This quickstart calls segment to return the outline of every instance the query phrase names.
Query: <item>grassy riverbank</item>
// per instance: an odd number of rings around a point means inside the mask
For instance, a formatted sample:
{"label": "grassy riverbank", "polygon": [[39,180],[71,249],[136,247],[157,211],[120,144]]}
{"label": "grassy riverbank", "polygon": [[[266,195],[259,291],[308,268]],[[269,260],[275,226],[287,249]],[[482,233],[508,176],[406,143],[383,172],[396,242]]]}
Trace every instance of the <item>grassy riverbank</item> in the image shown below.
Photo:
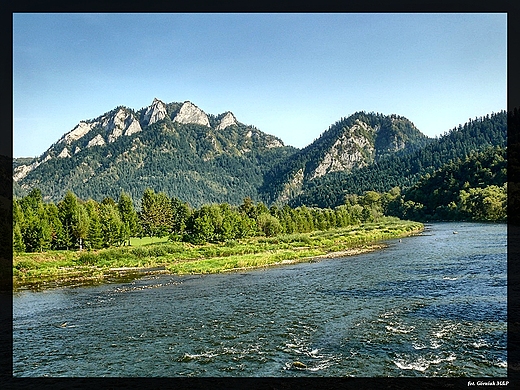
{"label": "grassy riverbank", "polygon": [[15,255],[13,261],[13,281],[15,289],[27,287],[43,288],[69,284],[85,284],[113,280],[126,275],[149,273],[194,274],[216,273],[304,261],[318,258],[351,255],[382,248],[381,240],[408,236],[422,231],[423,225],[417,222],[404,221],[393,218],[386,218],[379,222],[322,231],[277,236],[271,238],[259,237],[217,244],[194,245],[182,242],[173,243],[157,242],[147,239],[132,241],[132,246],[106,249],[95,251],[51,251],[40,253],[27,253]]}

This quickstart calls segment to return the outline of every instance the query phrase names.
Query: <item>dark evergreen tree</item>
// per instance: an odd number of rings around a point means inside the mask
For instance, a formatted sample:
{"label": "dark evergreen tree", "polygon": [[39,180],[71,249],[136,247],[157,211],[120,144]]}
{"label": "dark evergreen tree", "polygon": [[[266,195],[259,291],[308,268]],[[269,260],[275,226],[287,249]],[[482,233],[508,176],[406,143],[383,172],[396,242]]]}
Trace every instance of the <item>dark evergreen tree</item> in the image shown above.
{"label": "dark evergreen tree", "polygon": [[124,225],[123,233],[124,237],[124,240],[127,245],[130,245],[130,236],[137,236],[139,226],[137,213],[134,208],[132,200],[130,196],[124,192],[121,192],[120,197],[118,203],[118,207],[121,219]]}
{"label": "dark evergreen tree", "polygon": [[76,195],[72,191],[68,191],[62,200],[57,204],[59,217],[63,227],[63,244],[67,250],[76,246],[76,242],[74,238],[74,230],[75,216],[77,212],[78,206],[78,201]]}
{"label": "dark evergreen tree", "polygon": [[120,245],[124,242],[124,238],[122,232],[124,228],[124,224],[121,220],[119,212],[116,205],[109,202],[101,203],[99,211],[100,220],[101,224],[101,229],[103,237],[103,246],[106,247]]}
{"label": "dark evergreen tree", "polygon": [[104,244],[102,227],[100,219],[99,210],[100,205],[96,201],[89,199],[85,204],[86,209],[90,220],[88,233],[86,243],[87,248],[92,249],[99,249],[103,248]]}

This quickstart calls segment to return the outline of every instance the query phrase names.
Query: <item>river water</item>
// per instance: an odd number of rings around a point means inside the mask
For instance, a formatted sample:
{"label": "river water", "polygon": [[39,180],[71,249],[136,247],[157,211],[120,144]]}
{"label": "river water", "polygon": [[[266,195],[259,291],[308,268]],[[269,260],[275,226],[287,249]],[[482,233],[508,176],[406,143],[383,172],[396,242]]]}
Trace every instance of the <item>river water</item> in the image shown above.
{"label": "river water", "polygon": [[[200,276],[148,276],[128,282],[85,287],[56,288],[40,292],[23,291],[14,293],[13,312],[13,376],[97,377],[142,376],[150,377],[207,376],[291,377],[296,376],[415,377],[506,376],[507,345],[506,328],[506,224],[437,223],[427,225],[423,235],[387,241],[388,248],[362,255],[234,273]],[[305,367],[294,367],[293,362],[301,362]]]}

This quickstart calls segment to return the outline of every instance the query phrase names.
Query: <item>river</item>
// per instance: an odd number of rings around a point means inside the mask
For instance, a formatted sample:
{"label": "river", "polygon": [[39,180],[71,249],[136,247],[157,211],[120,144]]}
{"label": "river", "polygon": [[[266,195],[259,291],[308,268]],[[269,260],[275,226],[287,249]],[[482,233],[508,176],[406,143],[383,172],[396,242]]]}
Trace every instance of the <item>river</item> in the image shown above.
{"label": "river", "polygon": [[506,376],[507,344],[507,228],[505,224],[428,223],[422,235],[387,241],[388,248],[361,255],[233,273],[199,276],[154,275],[127,282],[84,287],[55,288],[39,292],[18,291],[13,296],[13,376],[18,377],[126,377],[241,376],[256,377],[344,376],[365,377],[413,377]]}

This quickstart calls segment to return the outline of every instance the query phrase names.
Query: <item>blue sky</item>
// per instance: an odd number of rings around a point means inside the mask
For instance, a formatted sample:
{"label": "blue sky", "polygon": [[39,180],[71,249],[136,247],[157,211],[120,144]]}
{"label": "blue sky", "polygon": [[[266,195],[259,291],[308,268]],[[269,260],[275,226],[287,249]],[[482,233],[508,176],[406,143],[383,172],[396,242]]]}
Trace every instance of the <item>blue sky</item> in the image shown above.
{"label": "blue sky", "polygon": [[361,110],[406,116],[427,136],[437,136],[471,119],[507,108],[507,14],[140,14],[46,14],[13,14],[13,157],[31,157],[40,155],[81,120],[92,119],[120,105],[139,110],[158,98],[166,103],[190,100],[207,113],[216,114],[231,110],[240,122],[253,125],[293,146],[305,147],[340,118]]}

